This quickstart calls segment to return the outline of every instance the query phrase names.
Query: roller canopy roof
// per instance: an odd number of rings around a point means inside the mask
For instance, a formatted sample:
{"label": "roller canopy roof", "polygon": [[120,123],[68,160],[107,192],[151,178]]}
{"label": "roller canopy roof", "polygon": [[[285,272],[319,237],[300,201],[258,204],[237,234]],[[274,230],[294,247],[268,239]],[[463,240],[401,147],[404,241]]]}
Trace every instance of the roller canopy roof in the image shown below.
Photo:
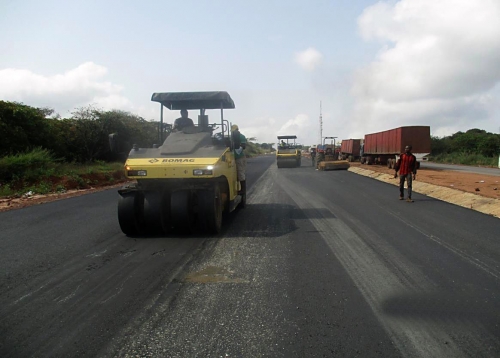
{"label": "roller canopy roof", "polygon": [[297,136],[295,135],[286,135],[284,136],[279,136],[276,138],[281,139],[297,139]]}
{"label": "roller canopy roof", "polygon": [[197,109],[218,109],[222,108],[227,109],[231,109],[235,108],[235,104],[228,93],[224,91],[216,91],[212,92],[180,92],[158,93],[153,93],[151,100],[157,102],[161,103],[166,107],[173,110],[188,109],[186,110]]}

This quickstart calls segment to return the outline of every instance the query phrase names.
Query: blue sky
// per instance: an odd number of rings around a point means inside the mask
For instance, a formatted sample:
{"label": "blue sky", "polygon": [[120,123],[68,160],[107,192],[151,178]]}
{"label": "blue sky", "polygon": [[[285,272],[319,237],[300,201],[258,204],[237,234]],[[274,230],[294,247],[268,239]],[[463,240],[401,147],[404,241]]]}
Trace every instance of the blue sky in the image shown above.
{"label": "blue sky", "polygon": [[[405,125],[430,125],[433,134],[442,135],[475,127],[497,132],[500,126],[499,89],[500,27],[494,24],[500,17],[500,5],[495,0],[443,0],[438,3],[429,0],[373,1],[72,1],[0,1],[0,99],[21,101],[28,105],[52,107],[64,117],[73,109],[92,103],[104,109],[123,109],[150,119],[158,119],[158,104],[150,102],[152,92],[226,90],[233,96],[237,108],[225,115],[239,125],[242,132],[261,141],[274,142],[277,134],[297,134],[303,143],[312,144],[319,140],[319,101],[323,104],[324,134],[346,138]],[[179,113],[167,113],[167,121],[177,117]]]}

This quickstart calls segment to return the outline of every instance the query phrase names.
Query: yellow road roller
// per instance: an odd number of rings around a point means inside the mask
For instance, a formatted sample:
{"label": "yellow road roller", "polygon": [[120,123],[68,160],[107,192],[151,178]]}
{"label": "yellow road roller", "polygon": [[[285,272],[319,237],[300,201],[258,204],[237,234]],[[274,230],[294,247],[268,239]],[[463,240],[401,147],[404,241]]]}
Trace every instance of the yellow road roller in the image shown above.
{"label": "yellow road roller", "polygon": [[[160,103],[161,115],[160,128],[163,128],[163,109],[187,111],[192,110],[199,111],[197,125],[190,119],[185,127],[176,127],[163,141],[163,131],[159,135],[159,145],[155,145],[151,148],[139,148],[134,145],[125,163],[125,173],[128,178],[136,180],[134,184],[119,189],[118,218],[121,229],[127,236],[162,235],[174,230],[186,233],[199,232],[209,234],[217,234],[221,229],[223,214],[245,206],[247,194],[240,191],[240,185],[237,179],[236,162],[234,156],[235,144],[231,138],[230,124],[224,117],[224,110],[236,108],[228,92],[181,92],[153,93],[151,100]],[[220,110],[220,123],[210,123],[206,110]]]}
{"label": "yellow road roller", "polygon": [[278,136],[278,147],[276,151],[277,167],[280,168],[292,168],[301,166],[301,152],[302,146],[294,142],[298,138],[294,135],[285,135],[283,136]]}

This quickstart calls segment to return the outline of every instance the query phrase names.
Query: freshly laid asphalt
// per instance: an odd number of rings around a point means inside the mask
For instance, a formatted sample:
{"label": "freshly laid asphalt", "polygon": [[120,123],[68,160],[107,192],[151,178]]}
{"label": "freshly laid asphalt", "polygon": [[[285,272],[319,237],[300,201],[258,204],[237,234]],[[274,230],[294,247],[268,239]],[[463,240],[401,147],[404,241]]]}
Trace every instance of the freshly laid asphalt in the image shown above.
{"label": "freshly laid asphalt", "polygon": [[425,357],[500,356],[500,220],[495,218],[417,194],[413,204],[398,200],[398,188],[346,171],[316,172],[305,159],[301,168],[278,169],[272,155],[248,160],[248,205],[225,219],[222,233],[215,237],[178,237],[128,238],[121,233],[116,215],[117,191],[111,190],[12,211],[0,213],[0,357],[136,357]]}

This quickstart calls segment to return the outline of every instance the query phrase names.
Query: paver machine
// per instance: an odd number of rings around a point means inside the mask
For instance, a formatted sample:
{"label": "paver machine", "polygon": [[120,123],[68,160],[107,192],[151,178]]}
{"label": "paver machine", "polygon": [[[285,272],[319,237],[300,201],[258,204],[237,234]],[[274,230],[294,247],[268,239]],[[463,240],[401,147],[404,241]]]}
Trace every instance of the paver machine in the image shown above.
{"label": "paver machine", "polygon": [[[343,160],[338,160],[338,152],[336,152],[335,137],[323,137],[323,144],[317,146],[317,153],[315,159],[315,168],[318,170],[338,170],[347,169],[351,166],[347,161]],[[331,144],[324,143],[329,139],[333,140]]]}
{"label": "paver machine", "polygon": [[[179,131],[174,131],[163,141],[162,134],[159,135],[161,146],[155,145],[151,148],[132,148],[124,166],[127,178],[136,180],[136,184],[126,186],[119,190],[118,217],[121,229],[127,236],[150,235],[161,235],[176,229],[189,234],[196,228],[203,233],[216,234],[221,230],[223,214],[245,206],[247,193],[238,192],[241,188],[237,178],[236,166],[230,129],[230,123],[224,119],[224,110],[236,108],[228,92],[183,92],[153,93],[151,100],[161,104],[161,127],[163,127],[163,112],[165,107],[171,110],[199,110],[197,125],[186,127]],[[220,122],[210,124],[206,110],[220,110]]]}
{"label": "paver machine", "polygon": [[292,168],[301,166],[301,153],[302,145],[296,144],[295,140],[297,139],[296,135],[284,135],[277,137],[279,142],[278,147],[276,151],[277,167],[280,168]]}

